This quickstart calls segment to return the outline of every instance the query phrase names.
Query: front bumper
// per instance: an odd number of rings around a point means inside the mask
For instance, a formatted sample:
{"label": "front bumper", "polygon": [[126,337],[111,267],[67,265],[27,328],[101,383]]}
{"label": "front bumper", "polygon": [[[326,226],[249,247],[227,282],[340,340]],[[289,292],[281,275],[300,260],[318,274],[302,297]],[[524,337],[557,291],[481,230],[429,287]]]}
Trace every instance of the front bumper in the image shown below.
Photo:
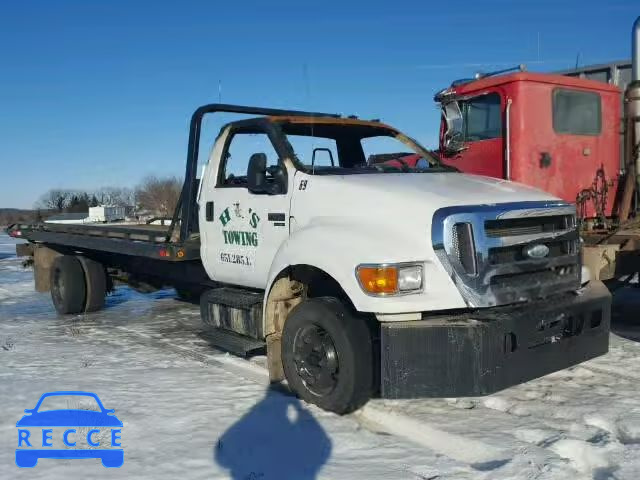
{"label": "front bumper", "polygon": [[516,306],[489,308],[457,315],[425,316],[419,321],[381,323],[381,396],[385,398],[450,397],[486,395],[580,363],[608,352],[610,323],[611,295],[602,282],[593,281],[578,294],[571,294]]}

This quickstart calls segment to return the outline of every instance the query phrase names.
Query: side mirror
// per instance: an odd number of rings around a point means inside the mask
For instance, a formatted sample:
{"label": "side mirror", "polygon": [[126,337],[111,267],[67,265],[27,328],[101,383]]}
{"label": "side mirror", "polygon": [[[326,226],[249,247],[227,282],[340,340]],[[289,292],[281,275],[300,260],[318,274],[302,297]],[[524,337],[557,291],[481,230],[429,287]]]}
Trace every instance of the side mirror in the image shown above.
{"label": "side mirror", "polygon": [[445,155],[449,156],[453,156],[463,151],[467,148],[464,144],[463,139],[462,132],[456,131],[446,136],[444,144],[444,151]]}

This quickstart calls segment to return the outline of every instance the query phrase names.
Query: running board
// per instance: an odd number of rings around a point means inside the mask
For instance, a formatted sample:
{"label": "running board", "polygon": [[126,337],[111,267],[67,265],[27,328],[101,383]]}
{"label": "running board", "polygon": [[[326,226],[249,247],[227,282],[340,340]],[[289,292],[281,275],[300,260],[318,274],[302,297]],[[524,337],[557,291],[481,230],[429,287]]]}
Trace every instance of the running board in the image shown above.
{"label": "running board", "polygon": [[262,313],[263,293],[234,288],[224,287],[206,291],[200,298],[201,318],[205,324],[215,329],[236,334],[242,338],[246,338],[252,342],[259,342],[264,345],[261,341],[263,337]]}
{"label": "running board", "polygon": [[200,337],[209,342],[212,346],[229,352],[239,356],[246,357],[265,354],[266,346],[264,342],[229,331],[219,328],[213,328],[203,331]]}

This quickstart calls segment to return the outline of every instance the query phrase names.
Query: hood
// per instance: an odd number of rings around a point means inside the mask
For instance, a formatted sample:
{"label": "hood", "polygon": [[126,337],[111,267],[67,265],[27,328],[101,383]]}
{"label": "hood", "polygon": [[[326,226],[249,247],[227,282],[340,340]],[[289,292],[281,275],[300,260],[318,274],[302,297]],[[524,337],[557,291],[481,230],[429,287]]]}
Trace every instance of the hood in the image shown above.
{"label": "hood", "polygon": [[308,177],[313,184],[311,191],[317,196],[339,202],[343,211],[350,210],[349,206],[365,211],[385,207],[419,209],[424,213],[433,213],[440,208],[453,206],[478,205],[531,201],[558,201],[559,199],[535,188],[509,181],[488,177],[449,172],[440,173],[392,173],[358,174],[335,176],[314,176]]}

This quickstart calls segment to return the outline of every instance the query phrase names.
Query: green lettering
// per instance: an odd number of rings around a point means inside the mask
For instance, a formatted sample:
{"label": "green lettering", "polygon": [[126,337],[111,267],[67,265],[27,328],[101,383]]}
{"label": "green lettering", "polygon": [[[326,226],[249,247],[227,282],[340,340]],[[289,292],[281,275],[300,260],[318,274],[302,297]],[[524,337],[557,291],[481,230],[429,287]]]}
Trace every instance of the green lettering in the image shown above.
{"label": "green lettering", "polygon": [[258,213],[253,212],[251,216],[250,222],[250,226],[254,228],[257,228],[258,222],[260,221],[260,217],[256,214]]}
{"label": "green lettering", "polygon": [[222,213],[219,218],[223,225],[224,226],[231,220],[228,206]]}
{"label": "green lettering", "polygon": [[258,247],[258,232],[252,232],[229,230],[230,231],[224,230],[222,231],[225,244],[233,244],[245,246],[249,246]]}

